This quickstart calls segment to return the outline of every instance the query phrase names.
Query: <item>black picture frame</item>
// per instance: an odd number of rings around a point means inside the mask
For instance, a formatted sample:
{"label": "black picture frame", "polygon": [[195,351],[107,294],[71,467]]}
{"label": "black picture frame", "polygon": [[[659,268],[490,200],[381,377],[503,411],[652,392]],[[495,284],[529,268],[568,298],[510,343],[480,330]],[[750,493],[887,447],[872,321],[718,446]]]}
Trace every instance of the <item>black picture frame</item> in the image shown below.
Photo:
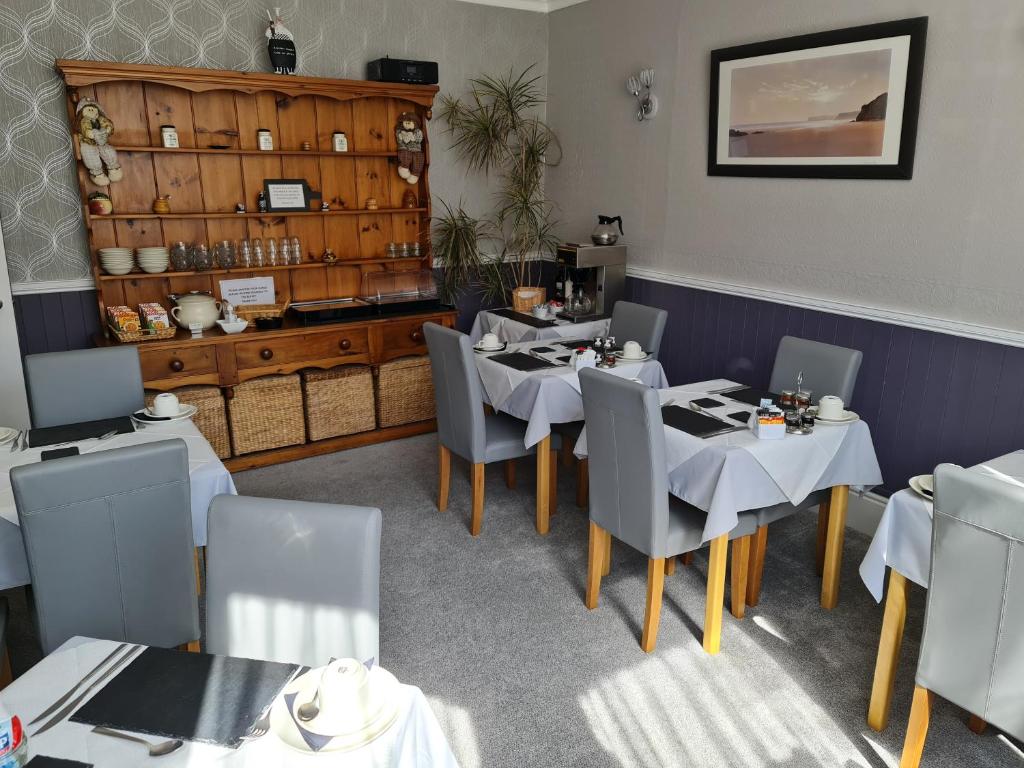
{"label": "black picture frame", "polygon": [[[315,196],[305,179],[264,179],[264,194],[266,201],[268,213],[283,212],[298,212],[310,210],[310,200]],[[282,187],[299,188],[303,201],[302,205],[288,206],[274,205],[272,194],[280,194],[273,191],[273,187]],[[297,190],[291,189],[293,193]]]}
{"label": "black picture frame", "polygon": [[[714,50],[710,54],[710,75],[708,151],[707,174],[711,176],[852,179],[892,179],[907,180],[912,179],[923,72],[928,17],[916,17],[749,44]],[[718,158],[720,76],[722,63],[801,50],[905,36],[909,39],[906,81],[898,157],[896,163],[834,164],[791,164],[719,163]]]}

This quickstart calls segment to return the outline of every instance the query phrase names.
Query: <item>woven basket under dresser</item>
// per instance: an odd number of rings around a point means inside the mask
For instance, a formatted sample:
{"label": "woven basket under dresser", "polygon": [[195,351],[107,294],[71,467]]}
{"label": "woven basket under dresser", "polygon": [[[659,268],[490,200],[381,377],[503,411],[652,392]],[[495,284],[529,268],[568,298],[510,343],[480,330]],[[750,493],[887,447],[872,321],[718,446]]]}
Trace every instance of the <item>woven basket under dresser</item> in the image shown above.
{"label": "woven basket under dresser", "polygon": [[380,365],[377,380],[377,395],[376,402],[378,426],[383,428],[432,419],[436,416],[433,384],[429,357],[425,356],[400,358]]}
{"label": "woven basket under dresser", "polygon": [[[197,411],[191,420],[211,445],[218,458],[229,458],[232,454],[224,399],[221,389],[216,386],[187,386],[172,390],[181,404],[196,405]],[[155,396],[159,393],[148,389],[145,397],[146,405],[151,407]]]}
{"label": "woven basket under dresser", "polygon": [[302,380],[306,420],[309,438],[313,441],[372,430],[376,428],[373,377],[369,366],[359,365],[344,365],[327,370],[307,369],[302,372]]}
{"label": "woven basket under dresser", "polygon": [[227,399],[231,429],[232,447],[235,454],[239,455],[297,444],[305,443],[305,426],[301,383],[298,373],[261,377],[234,386],[234,397]]}

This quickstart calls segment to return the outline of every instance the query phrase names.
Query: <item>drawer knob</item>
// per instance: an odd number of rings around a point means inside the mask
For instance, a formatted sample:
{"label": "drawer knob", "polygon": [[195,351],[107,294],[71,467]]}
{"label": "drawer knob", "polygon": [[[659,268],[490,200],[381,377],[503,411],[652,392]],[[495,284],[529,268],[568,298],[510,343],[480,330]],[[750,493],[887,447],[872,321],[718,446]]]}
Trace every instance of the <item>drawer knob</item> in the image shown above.
{"label": "drawer knob", "polygon": [[274,354],[272,350],[268,348],[265,348],[260,351],[260,357],[264,360],[270,360]]}
{"label": "drawer knob", "polygon": [[422,327],[419,327],[412,330],[409,335],[412,341],[418,343],[422,341],[423,339]]}
{"label": "drawer knob", "polygon": [[174,358],[169,363],[169,367],[172,371],[176,373],[184,370],[184,363],[180,359]]}
{"label": "drawer knob", "polygon": [[339,346],[341,350],[347,350],[351,348],[351,341],[348,339],[343,339],[339,342]]}

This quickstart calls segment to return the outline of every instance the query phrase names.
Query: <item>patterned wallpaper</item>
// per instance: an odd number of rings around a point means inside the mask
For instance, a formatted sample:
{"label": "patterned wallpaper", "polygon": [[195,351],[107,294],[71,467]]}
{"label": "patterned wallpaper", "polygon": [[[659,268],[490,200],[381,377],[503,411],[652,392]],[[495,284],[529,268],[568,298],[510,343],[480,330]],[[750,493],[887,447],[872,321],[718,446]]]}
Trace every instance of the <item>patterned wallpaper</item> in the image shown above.
{"label": "patterned wallpaper", "polygon": [[[268,70],[264,34],[267,4],[254,0],[1,0],[0,5],[0,215],[12,284],[89,278],[88,260],[65,109],[63,84],[52,65],[57,57],[242,70]],[[386,55],[439,61],[442,92],[461,92],[468,77],[536,64],[546,73],[548,21],[545,14],[473,5],[453,0],[277,0],[298,47],[300,74],[362,79],[366,61]],[[431,185],[436,196],[465,203],[471,211],[485,208],[489,192],[483,180],[468,177],[445,150],[448,141],[435,121],[431,134],[434,145]]]}

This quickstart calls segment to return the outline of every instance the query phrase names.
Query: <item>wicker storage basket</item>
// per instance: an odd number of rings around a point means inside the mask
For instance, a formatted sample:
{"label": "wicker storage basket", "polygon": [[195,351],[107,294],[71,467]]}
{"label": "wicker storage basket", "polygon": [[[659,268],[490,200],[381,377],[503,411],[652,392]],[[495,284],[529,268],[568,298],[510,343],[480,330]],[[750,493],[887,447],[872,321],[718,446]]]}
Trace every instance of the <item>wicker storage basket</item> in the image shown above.
{"label": "wicker storage basket", "polygon": [[308,369],[302,372],[304,403],[309,439],[313,441],[371,430],[375,429],[375,402],[372,371],[367,365],[345,365],[328,370]]}
{"label": "wicker storage basket", "polygon": [[536,305],[546,303],[546,288],[542,287],[519,286],[512,291],[513,309],[517,311],[523,311],[528,312]]}
{"label": "wicker storage basket", "polygon": [[[194,424],[211,445],[217,456],[221,458],[229,458],[232,454],[225,406],[223,394],[219,387],[206,385],[208,386],[187,386],[173,390],[180,403],[195,406],[198,411],[191,417]],[[146,405],[152,407],[157,391],[147,390],[145,398]]]}
{"label": "wicker storage basket", "polygon": [[231,427],[232,447],[236,456],[305,442],[305,428],[300,378],[298,374],[265,376],[234,386],[234,397],[227,400]]}
{"label": "wicker storage basket", "polygon": [[433,384],[429,357],[424,356],[402,358],[380,365],[377,380],[377,395],[376,402],[378,427],[390,427],[430,419],[436,416]]}

